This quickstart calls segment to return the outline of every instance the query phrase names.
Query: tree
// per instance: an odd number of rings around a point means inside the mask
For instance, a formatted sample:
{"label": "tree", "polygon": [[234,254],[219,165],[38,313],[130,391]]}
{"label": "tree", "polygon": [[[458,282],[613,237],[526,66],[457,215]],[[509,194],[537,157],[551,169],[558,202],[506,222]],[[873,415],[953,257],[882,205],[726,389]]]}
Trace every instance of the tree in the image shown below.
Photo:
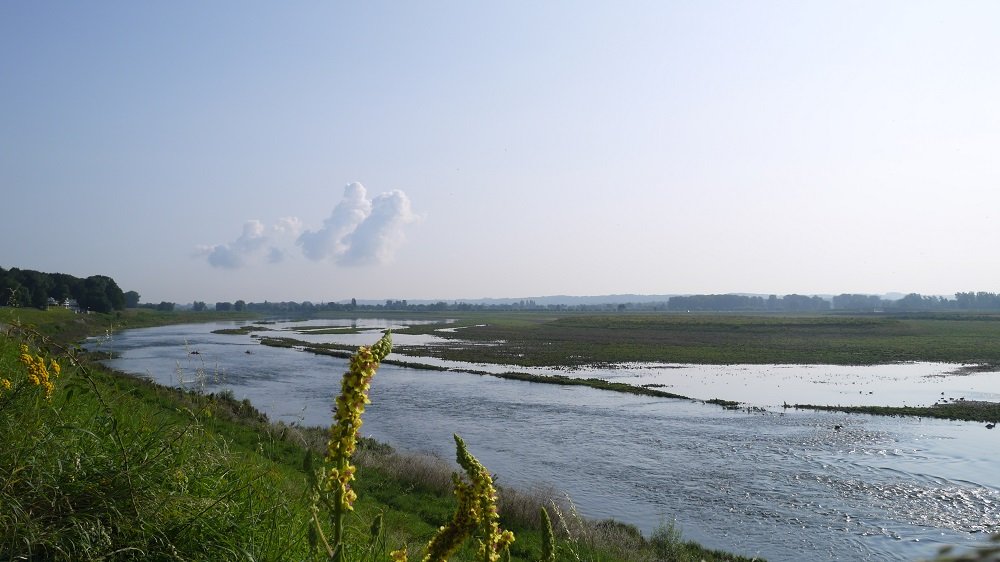
{"label": "tree", "polygon": [[238,312],[243,312],[246,308],[246,302],[243,300],[237,300],[234,304],[234,310]]}
{"label": "tree", "polygon": [[196,312],[200,312],[206,310],[207,306],[205,302],[201,301],[194,301],[193,306],[193,310]]}
{"label": "tree", "polygon": [[111,303],[114,310],[123,310],[125,307],[125,298],[124,293],[114,280],[110,277],[106,277],[107,280],[106,291],[108,298]]}
{"label": "tree", "polygon": [[174,303],[170,302],[162,301],[156,306],[156,310],[161,311],[170,312],[174,310]]}
{"label": "tree", "polygon": [[22,285],[28,292],[29,304],[33,307],[43,310],[47,308],[49,292],[54,287],[54,283],[48,274],[32,270],[20,270],[20,281]]}
{"label": "tree", "polygon": [[79,287],[82,283],[82,280],[72,275],[59,273],[50,274],[54,284],[54,288],[50,290],[49,296],[61,305],[65,305],[69,299],[73,298],[74,293],[79,291]]}
{"label": "tree", "polygon": [[139,304],[140,298],[140,294],[135,291],[129,291],[124,293],[125,303],[125,308],[137,308]]}
{"label": "tree", "polygon": [[229,302],[217,302],[215,305],[215,311],[230,311],[233,305]]}
{"label": "tree", "polygon": [[113,310],[113,304],[108,296],[107,277],[101,276],[92,276],[85,279],[80,293],[76,295],[76,299],[81,309],[103,313],[107,313]]}
{"label": "tree", "polygon": [[902,310],[920,310],[928,308],[925,297],[917,293],[911,293],[898,300],[895,304],[896,307]]}

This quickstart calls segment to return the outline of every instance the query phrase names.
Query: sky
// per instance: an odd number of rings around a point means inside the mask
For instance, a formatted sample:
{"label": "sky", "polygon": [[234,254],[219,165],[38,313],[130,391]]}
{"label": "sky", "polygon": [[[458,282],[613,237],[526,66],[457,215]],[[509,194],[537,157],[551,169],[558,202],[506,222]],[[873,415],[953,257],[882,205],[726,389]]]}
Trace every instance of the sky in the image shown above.
{"label": "sky", "polygon": [[1000,3],[992,1],[744,1],[266,2],[221,0],[217,2],[2,2],[0,18],[0,267],[111,277],[147,302],[386,299],[464,299],[566,295],[718,293],[813,294],[912,292],[931,295],[1000,290]]}

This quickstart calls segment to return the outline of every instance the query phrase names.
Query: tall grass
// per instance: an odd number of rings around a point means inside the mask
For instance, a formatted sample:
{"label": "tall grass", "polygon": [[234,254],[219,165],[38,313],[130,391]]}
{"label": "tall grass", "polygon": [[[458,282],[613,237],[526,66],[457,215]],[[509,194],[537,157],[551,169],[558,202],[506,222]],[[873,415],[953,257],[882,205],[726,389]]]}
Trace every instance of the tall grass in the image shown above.
{"label": "tall grass", "polygon": [[[170,411],[155,407],[114,386],[100,373],[92,372],[65,349],[50,348],[39,335],[11,325],[0,336],[0,373],[12,384],[0,394],[0,508],[0,560],[94,560],[109,559],[272,560],[303,549],[304,510],[297,500],[302,491],[289,489],[282,478],[277,478],[274,467],[259,457],[232,450],[226,441],[206,431],[201,419],[208,411]],[[27,367],[19,360],[25,347],[31,354],[64,364],[49,398],[42,386],[31,384]]]}

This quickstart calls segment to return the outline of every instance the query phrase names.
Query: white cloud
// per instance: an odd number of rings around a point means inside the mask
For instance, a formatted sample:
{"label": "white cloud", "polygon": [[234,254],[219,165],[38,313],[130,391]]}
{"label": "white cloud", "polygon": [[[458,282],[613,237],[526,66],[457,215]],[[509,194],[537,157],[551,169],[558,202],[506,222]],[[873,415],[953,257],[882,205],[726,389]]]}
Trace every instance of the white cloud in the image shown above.
{"label": "white cloud", "polygon": [[199,246],[198,255],[206,256],[210,265],[221,268],[234,269],[244,266],[248,260],[260,253],[267,243],[267,239],[264,234],[265,229],[260,220],[248,220],[244,225],[242,235],[231,243],[208,246]]}
{"label": "white cloud", "polygon": [[[196,255],[200,257],[206,257],[209,264],[214,267],[228,269],[235,269],[265,261],[272,263],[282,262],[287,252],[272,244],[273,240],[267,235],[267,230],[261,221],[253,219],[244,223],[242,234],[235,240],[226,244],[208,245],[199,246],[196,251]],[[271,229],[280,234],[292,231],[296,224],[301,224],[298,218],[282,218]]]}
{"label": "white cloud", "polygon": [[334,206],[330,215],[316,231],[305,230],[302,221],[296,217],[281,217],[268,230],[260,220],[249,220],[244,225],[242,234],[234,241],[224,244],[198,246],[196,256],[205,257],[211,266],[226,269],[235,269],[264,262],[279,263],[287,258],[293,240],[307,258],[317,261],[328,260],[341,265],[371,265],[389,263],[404,239],[404,227],[418,219],[412,211],[409,199],[403,191],[395,190],[380,194],[369,200],[365,186],[357,182],[346,185],[342,199]]}
{"label": "white cloud", "polygon": [[303,228],[302,221],[296,217],[281,217],[272,227],[275,232],[280,233],[287,233],[297,237],[302,232]]}
{"label": "white cloud", "polygon": [[403,229],[406,225],[415,221],[417,217],[413,214],[409,199],[402,191],[395,190],[378,195],[373,199],[371,212],[346,239],[347,250],[337,261],[342,264],[351,265],[382,264],[390,262],[394,256],[396,250],[405,238]]}
{"label": "white cloud", "polygon": [[342,255],[348,250],[345,240],[371,212],[371,203],[367,198],[367,192],[362,184],[356,182],[345,186],[343,199],[334,208],[330,217],[325,220],[322,227],[316,231],[305,231],[299,236],[297,243],[308,258],[315,260],[321,260]]}
{"label": "white cloud", "polygon": [[417,219],[412,212],[409,200],[403,191],[396,190],[378,195],[372,200],[368,199],[366,190],[362,184],[356,182],[345,186],[343,199],[335,206],[330,217],[324,221],[323,227],[316,231],[304,231],[297,241],[307,258],[315,260],[329,259],[344,265],[384,264],[391,260],[395,251],[404,238],[403,227]]}

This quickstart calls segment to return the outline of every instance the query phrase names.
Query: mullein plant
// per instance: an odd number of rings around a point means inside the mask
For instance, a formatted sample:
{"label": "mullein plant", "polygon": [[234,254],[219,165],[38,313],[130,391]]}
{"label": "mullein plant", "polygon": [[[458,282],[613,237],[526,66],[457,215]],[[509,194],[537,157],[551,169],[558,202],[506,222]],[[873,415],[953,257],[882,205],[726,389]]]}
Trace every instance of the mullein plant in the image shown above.
{"label": "mullein plant", "polygon": [[539,562],[555,562],[556,556],[556,550],[554,534],[550,518],[546,509],[543,505],[540,509],[540,514],[542,537],[542,556]]}
{"label": "mullein plant", "polygon": [[[356,449],[358,432],[362,424],[362,415],[366,405],[370,403],[368,395],[371,381],[381,362],[391,351],[391,334],[387,331],[380,340],[373,345],[360,347],[350,360],[349,368],[342,378],[341,391],[335,402],[334,422],[331,426],[324,467],[318,475],[311,471],[313,494],[312,501],[313,525],[310,529],[310,542],[315,546],[321,541],[332,561],[341,562],[345,560],[344,526],[346,514],[352,510],[357,496],[349,484],[354,480],[356,467],[349,462]],[[320,502],[326,504],[331,509],[332,540],[328,540],[322,532],[318,514]]]}
{"label": "mullein plant", "polygon": [[[354,452],[365,406],[371,402],[368,396],[370,384],[381,362],[391,352],[391,335],[388,331],[377,343],[369,347],[363,346],[352,356],[348,370],[343,376],[340,395],[335,399],[336,406],[323,469],[313,470],[310,456],[306,460],[306,470],[311,482],[313,523],[310,527],[309,541],[315,549],[321,544],[331,561],[340,562],[346,561],[346,547],[344,534],[346,514],[352,510],[357,496],[350,486],[357,468],[349,462]],[[479,559],[483,562],[497,562],[503,553],[509,554],[509,547],[514,541],[513,532],[500,529],[497,505],[497,493],[488,470],[469,452],[461,438],[455,435],[458,462],[468,477],[467,482],[454,472],[453,477],[458,505],[452,521],[441,528],[427,546],[426,562],[445,562],[469,536],[477,535],[479,544]],[[321,503],[331,510],[332,537],[326,538],[319,516]],[[405,547],[388,554],[392,562],[407,562],[408,556]],[[380,534],[381,525],[372,531],[373,542]]]}
{"label": "mullein plant", "polygon": [[[453,473],[453,479],[458,506],[451,522],[440,528],[427,547],[427,553],[422,562],[444,562],[469,536],[476,535],[479,544],[478,559],[482,562],[497,562],[503,554],[509,554],[509,546],[516,540],[512,532],[499,528],[499,515],[497,507],[498,496],[490,473],[474,456],[469,453],[464,442],[458,435],[454,435],[457,453],[457,462],[464,469],[469,481],[464,481],[457,473]],[[398,551],[393,554],[393,560],[405,560],[405,550],[401,558]]]}

